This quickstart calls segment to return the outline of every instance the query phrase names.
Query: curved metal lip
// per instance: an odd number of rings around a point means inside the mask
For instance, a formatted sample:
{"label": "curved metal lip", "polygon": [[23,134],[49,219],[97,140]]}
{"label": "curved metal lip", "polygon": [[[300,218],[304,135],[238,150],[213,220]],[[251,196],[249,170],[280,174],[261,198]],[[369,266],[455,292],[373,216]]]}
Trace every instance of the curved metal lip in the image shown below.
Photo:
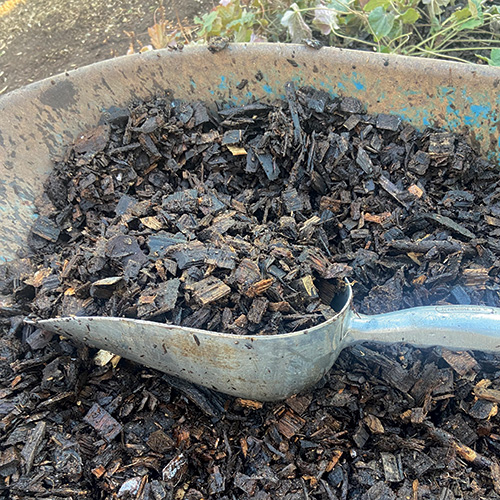
{"label": "curved metal lip", "polygon": [[[112,322],[130,322],[136,325],[140,325],[147,329],[150,326],[167,330],[180,330],[192,334],[197,334],[211,337],[215,339],[220,338],[233,340],[236,344],[242,341],[263,341],[267,342],[278,339],[288,339],[306,335],[311,335],[326,328],[330,325],[340,320],[350,307],[352,302],[353,295],[351,285],[346,281],[346,292],[345,303],[339,312],[338,312],[331,318],[313,327],[293,332],[282,334],[256,336],[254,335],[237,335],[233,334],[186,327],[160,323],[146,320],[140,320],[128,318],[98,316],[62,317],[32,322],[41,326],[57,321],[59,324],[61,321],[72,322],[79,319],[90,321],[99,321],[103,319]],[[72,336],[70,333],[66,335]]]}
{"label": "curved metal lip", "polygon": [[[460,74],[473,74],[478,76],[495,77],[499,76],[498,68],[476,64],[470,64],[454,61],[443,60],[432,58],[421,58],[397,54],[374,53],[369,51],[325,46],[319,50],[313,49],[303,44],[261,42],[263,43],[230,43],[227,48],[219,53],[210,53],[210,58],[234,52],[236,56],[245,52],[251,55],[280,54],[284,56],[294,55],[298,53],[306,53],[315,54],[319,60],[326,55],[341,54],[354,63],[375,64],[387,64],[387,60],[398,64],[421,69],[436,75],[447,75],[452,68]],[[34,92],[52,87],[57,81],[71,80],[79,76],[85,76],[89,70],[98,70],[110,67],[121,67],[125,61],[131,61],[135,59],[156,60],[160,63],[167,59],[182,58],[186,56],[207,54],[208,50],[205,45],[200,46],[187,46],[182,51],[174,52],[168,49],[156,49],[130,55],[124,55],[99,61],[48,77],[13,90],[0,96],[0,105],[18,95],[23,97],[28,92]]]}

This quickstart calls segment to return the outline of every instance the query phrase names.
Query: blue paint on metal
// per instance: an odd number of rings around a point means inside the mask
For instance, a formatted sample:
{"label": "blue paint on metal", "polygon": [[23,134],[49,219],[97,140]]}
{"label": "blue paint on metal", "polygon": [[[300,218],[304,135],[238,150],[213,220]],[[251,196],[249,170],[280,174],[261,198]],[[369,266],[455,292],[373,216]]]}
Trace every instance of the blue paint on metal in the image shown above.
{"label": "blue paint on metal", "polygon": [[439,86],[437,87],[438,95],[441,101],[445,98],[449,97],[455,93],[455,87]]}
{"label": "blue paint on metal", "polygon": [[351,80],[353,84],[357,90],[362,91],[366,90],[366,86],[364,84],[361,80],[362,80],[357,73],[358,72],[353,72],[352,75]]}
{"label": "blue paint on metal", "polygon": [[340,89],[345,91],[346,90],[347,90],[346,86],[341,82],[337,82],[339,83],[337,84],[339,88]]}
{"label": "blue paint on metal", "polygon": [[221,79],[221,83],[218,86],[219,89],[222,90],[227,90],[228,88],[226,81],[226,77],[225,76],[221,76],[220,79]]}
{"label": "blue paint on metal", "polygon": [[197,85],[195,81],[192,79],[190,79],[190,85],[194,88],[192,89],[196,89]]}
{"label": "blue paint on metal", "polygon": [[491,117],[488,117],[491,111],[491,106],[485,105],[471,105],[470,107],[471,115],[464,116],[464,123],[469,126],[479,127],[481,124],[481,120],[487,120]]}
{"label": "blue paint on metal", "polygon": [[491,111],[491,106],[479,105],[471,105],[471,112],[479,118],[480,117],[487,118],[487,114]]}
{"label": "blue paint on metal", "polygon": [[214,95],[215,93],[215,91],[211,90],[209,91],[211,95]]}
{"label": "blue paint on metal", "polygon": [[461,106],[456,106],[455,99],[457,91],[454,87],[442,86],[437,88],[439,98],[441,102],[447,102],[446,111],[448,115],[446,123],[449,130],[453,130],[459,128],[463,125],[463,121],[460,114]]}
{"label": "blue paint on metal", "polygon": [[446,108],[446,112],[449,114],[452,114],[458,117],[459,116],[459,112],[452,104],[448,104]]}
{"label": "blue paint on metal", "polygon": [[326,90],[329,94],[331,96],[335,98],[336,96],[337,98],[339,94],[336,91],[333,85],[322,80],[322,81],[319,82],[319,86]]}
{"label": "blue paint on metal", "polygon": [[452,115],[456,117],[454,118],[453,118],[449,116],[447,119],[447,124],[450,129],[455,129],[459,128],[462,124],[462,122],[460,118],[460,114],[458,109],[456,109],[453,105],[449,104],[448,103],[446,110],[449,115]]}
{"label": "blue paint on metal", "polygon": [[265,92],[269,94],[272,94],[273,92],[273,90],[271,86],[267,83],[262,86],[262,87]]}
{"label": "blue paint on metal", "polygon": [[409,108],[405,107],[398,110],[393,111],[404,121],[411,123],[413,122],[413,119],[411,119],[407,112]]}
{"label": "blue paint on metal", "polygon": [[474,118],[471,116],[468,115],[464,116],[464,121],[465,125],[472,126],[474,121]]}

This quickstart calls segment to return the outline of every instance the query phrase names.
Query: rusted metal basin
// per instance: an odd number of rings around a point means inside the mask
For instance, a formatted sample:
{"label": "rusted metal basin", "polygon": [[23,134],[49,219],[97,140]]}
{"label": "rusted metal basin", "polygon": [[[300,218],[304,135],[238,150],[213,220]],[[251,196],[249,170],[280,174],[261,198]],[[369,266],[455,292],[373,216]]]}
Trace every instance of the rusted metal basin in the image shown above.
{"label": "rusted metal basin", "polygon": [[282,94],[286,82],[292,80],[298,85],[309,85],[324,89],[334,95],[354,96],[365,102],[370,113],[394,113],[421,129],[431,125],[465,133],[485,154],[498,160],[500,155],[500,70],[494,68],[328,48],[317,51],[305,46],[269,44],[230,45],[226,50],[213,54],[204,47],[186,48],[183,52],[157,51],[122,57],[98,63],[30,85],[0,97],[0,207],[2,218],[0,226],[0,259],[11,259],[25,243],[26,235],[34,216],[34,200],[43,188],[43,182],[52,167],[54,160],[62,156],[66,146],[87,129],[95,125],[106,108],[126,105],[136,98],[147,98],[171,89],[176,97],[226,103],[240,104],[256,99],[271,100]]}

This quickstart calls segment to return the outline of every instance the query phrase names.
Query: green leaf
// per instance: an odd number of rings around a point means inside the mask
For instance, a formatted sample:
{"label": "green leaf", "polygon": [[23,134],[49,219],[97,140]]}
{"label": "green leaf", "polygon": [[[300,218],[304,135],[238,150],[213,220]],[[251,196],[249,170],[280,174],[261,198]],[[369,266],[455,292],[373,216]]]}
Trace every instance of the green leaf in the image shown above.
{"label": "green leaf", "polygon": [[235,2],[231,2],[226,6],[219,4],[215,9],[217,12],[221,21],[222,25],[225,26],[229,23],[233,21],[238,19],[241,15],[242,11],[239,1]]}
{"label": "green leaf", "polygon": [[368,21],[371,28],[374,34],[376,42],[385,36],[389,34],[394,24],[395,16],[392,12],[386,12],[383,7],[379,6],[372,11],[368,17]]}
{"label": "green leaf", "polygon": [[472,17],[470,9],[466,7],[454,12],[452,15],[455,19],[457,21],[461,21],[470,17]]}
{"label": "green leaf", "polygon": [[488,60],[488,63],[493,66],[500,66],[500,49],[498,48],[494,48],[496,49],[491,49],[491,59]]}
{"label": "green leaf", "polygon": [[467,21],[460,26],[460,30],[471,30],[483,25],[484,21],[481,19],[469,19],[471,20]]}
{"label": "green leaf", "polygon": [[235,33],[234,40],[236,43],[249,42],[251,38],[252,32],[251,28],[247,27],[249,26],[242,25],[239,30]]}
{"label": "green leaf", "polygon": [[200,24],[202,27],[198,35],[202,37],[205,36],[219,34],[220,30],[220,21],[218,18],[218,14],[215,10],[207,14],[204,14],[202,18],[196,17],[194,20],[196,24]]}
{"label": "green leaf", "polygon": [[471,19],[467,21],[460,25],[460,30],[469,30],[474,29],[484,24],[484,17],[482,8],[480,0],[468,0],[468,10],[470,11]]}
{"label": "green leaf", "polygon": [[491,49],[491,58],[486,57],[478,54],[475,54],[476,57],[486,62],[491,66],[493,66],[500,67],[500,49],[496,48],[497,49]]}
{"label": "green leaf", "polygon": [[482,8],[480,0],[468,0],[468,6],[470,10],[473,17],[477,17],[482,18],[483,14]]}
{"label": "green leaf", "polygon": [[[334,10],[338,13],[343,14],[349,13],[350,11],[349,5],[352,3],[352,0],[332,0],[328,3],[327,7]],[[319,7],[318,4],[317,7]]]}
{"label": "green leaf", "polygon": [[390,4],[390,0],[371,0],[364,6],[363,10],[366,12],[370,12],[374,10],[374,9],[378,7],[383,7],[385,10]]}
{"label": "green leaf", "polygon": [[415,9],[411,8],[409,8],[405,13],[401,15],[398,19],[404,23],[409,25],[413,24],[420,18],[420,14]]}
{"label": "green leaf", "polygon": [[255,15],[253,12],[249,12],[243,11],[241,17],[235,19],[228,23],[226,27],[228,29],[237,29],[244,26],[251,28],[255,22]]}

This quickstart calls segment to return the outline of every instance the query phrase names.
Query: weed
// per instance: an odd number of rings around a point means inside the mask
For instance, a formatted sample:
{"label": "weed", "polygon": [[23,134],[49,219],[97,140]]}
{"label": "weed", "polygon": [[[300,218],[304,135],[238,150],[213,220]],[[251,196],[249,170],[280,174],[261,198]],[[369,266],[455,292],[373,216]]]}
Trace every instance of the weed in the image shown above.
{"label": "weed", "polygon": [[200,17],[195,17],[194,21],[198,26],[197,37],[205,42],[214,36],[225,36],[236,42],[266,41],[266,34],[273,36],[272,23],[270,18],[277,7],[273,7],[272,2],[265,0],[253,0],[243,3],[239,0],[221,0],[219,4],[210,12]]}
{"label": "weed", "polygon": [[441,58],[466,62],[483,62],[495,66],[500,66],[500,8],[490,0],[297,0],[293,3],[280,0],[220,0],[219,4],[209,12],[194,19],[195,26],[189,30],[179,22],[176,28],[169,26],[165,19],[163,10],[155,11],[154,26],[148,30],[152,47],[159,48],[170,46],[182,37],[185,43],[206,43],[214,36],[223,36],[234,42],[289,41],[297,43],[316,38],[326,45],[371,50],[383,53],[394,53],[413,56]]}
{"label": "weed", "polygon": [[310,26],[329,38],[328,42],[332,45],[361,48],[369,48],[384,53],[397,53],[407,55],[444,58],[467,62],[472,58],[466,54],[492,49],[490,58],[477,53],[476,57],[490,64],[498,65],[500,14],[499,7],[490,4],[489,0],[468,0],[464,2],[455,2],[455,0],[334,0],[327,3],[323,0],[292,4],[283,16],[282,23],[286,26],[290,40],[297,40]]}

